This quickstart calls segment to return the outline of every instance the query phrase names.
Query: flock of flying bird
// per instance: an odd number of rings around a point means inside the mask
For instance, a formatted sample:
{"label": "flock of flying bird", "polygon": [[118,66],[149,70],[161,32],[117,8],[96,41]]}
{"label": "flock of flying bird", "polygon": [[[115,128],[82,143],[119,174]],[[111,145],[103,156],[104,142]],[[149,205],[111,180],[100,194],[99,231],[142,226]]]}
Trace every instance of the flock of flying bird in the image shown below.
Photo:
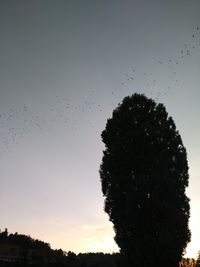
{"label": "flock of flying bird", "polygon": [[[46,117],[39,114],[35,114],[26,104],[18,108],[12,108],[0,114],[0,155],[12,151],[15,147],[21,143],[26,134],[36,132],[49,132],[57,129],[59,124],[67,131],[75,131],[80,120],[84,118],[84,114],[86,111],[92,113],[104,111],[103,105],[97,102],[97,97],[95,94],[95,90],[91,90],[80,105],[72,105],[72,101],[66,96],[56,96],[52,104],[47,112],[49,115]],[[199,26],[195,26],[195,29],[191,36],[190,45],[186,43],[183,46],[177,54],[177,58],[170,58],[166,61],[159,60],[154,63],[160,65],[160,67],[164,66],[168,68],[168,72],[166,73],[170,82],[165,91],[164,92],[158,91],[159,92],[151,91],[151,94],[157,101],[160,96],[168,94],[173,82],[174,84],[178,82],[177,74],[178,68],[182,61],[187,57],[191,55],[194,50],[200,47],[200,33]],[[143,91],[148,90],[153,90],[158,80],[150,75],[146,72],[142,72],[143,82]],[[125,75],[125,79],[122,81],[120,86],[125,88],[131,85],[133,88],[133,83],[137,80],[138,76],[137,69],[132,69],[129,73]],[[95,122],[89,121],[88,119],[89,126],[95,130]],[[116,95],[116,91],[110,91],[110,95],[112,96]],[[78,114],[77,117],[73,114]],[[80,116],[82,112],[83,116]]]}
{"label": "flock of flying bird", "polygon": [[[158,64],[160,68],[162,67],[166,67],[168,68],[167,72],[165,68],[165,72],[167,76],[168,74],[168,79],[171,83],[167,85],[167,86],[166,90],[162,92],[159,90],[155,96],[155,91],[151,91],[150,94],[152,96],[158,101],[158,98],[162,95],[160,94],[167,95],[172,87],[172,85],[171,87],[172,82],[177,83],[178,81],[177,75],[178,71],[177,71],[179,66],[183,61],[186,57],[190,56],[194,50],[200,47],[200,33],[199,26],[195,26],[195,29],[191,36],[190,44],[186,43],[184,43],[184,44],[177,53],[177,57],[172,59],[173,58],[169,58],[166,60],[159,60],[155,63]],[[158,80],[154,77],[153,79],[147,72],[143,72],[143,81],[147,82],[143,84],[143,91],[144,91],[155,88],[155,84],[156,84]],[[136,69],[131,69],[130,73],[126,74],[124,79],[121,83],[122,86],[128,86],[130,82],[138,80],[137,79],[137,73]]]}

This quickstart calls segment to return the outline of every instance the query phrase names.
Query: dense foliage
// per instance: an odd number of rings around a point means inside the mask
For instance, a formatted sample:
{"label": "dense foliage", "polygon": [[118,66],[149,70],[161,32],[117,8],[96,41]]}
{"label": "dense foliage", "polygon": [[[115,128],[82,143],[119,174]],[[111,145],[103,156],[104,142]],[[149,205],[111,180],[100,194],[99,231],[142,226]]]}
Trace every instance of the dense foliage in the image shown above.
{"label": "dense foliage", "polygon": [[155,266],[170,267],[177,267],[182,256],[185,248],[190,239],[190,232],[188,228],[188,221],[190,212],[189,205],[189,200],[185,194],[185,190],[188,185],[188,166],[186,152],[179,134],[174,123],[173,119],[169,117],[163,104],[157,104],[152,100],[143,95],[135,94],[130,97],[124,98],[123,102],[113,112],[112,118],[108,119],[105,130],[102,133],[102,138],[105,145],[105,149],[100,169],[100,173],[103,193],[105,197],[105,209],[114,225],[114,229],[116,234],[115,239],[124,257],[131,266],[138,267],[151,267]]}

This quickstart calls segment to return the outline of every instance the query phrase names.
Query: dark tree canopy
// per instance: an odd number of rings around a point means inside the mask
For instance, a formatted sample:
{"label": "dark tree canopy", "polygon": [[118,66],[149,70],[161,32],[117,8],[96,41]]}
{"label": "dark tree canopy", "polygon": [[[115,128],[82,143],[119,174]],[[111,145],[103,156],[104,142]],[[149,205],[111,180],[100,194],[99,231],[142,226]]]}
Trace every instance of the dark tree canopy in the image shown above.
{"label": "dark tree canopy", "polygon": [[180,136],[171,117],[169,117],[163,104],[157,104],[152,100],[143,95],[135,94],[129,97],[125,97],[122,103],[113,112],[112,118],[108,119],[105,130],[102,133],[102,138],[105,145],[105,149],[100,170],[100,174],[102,186],[102,190],[105,197],[105,209],[114,225],[115,234],[115,239],[122,253],[132,267],[151,267],[155,266],[170,267],[177,267],[186,246],[190,239],[190,232],[188,228],[188,221],[190,214],[189,200],[185,194],[185,190],[188,185],[188,167],[186,151],[184,147]]}

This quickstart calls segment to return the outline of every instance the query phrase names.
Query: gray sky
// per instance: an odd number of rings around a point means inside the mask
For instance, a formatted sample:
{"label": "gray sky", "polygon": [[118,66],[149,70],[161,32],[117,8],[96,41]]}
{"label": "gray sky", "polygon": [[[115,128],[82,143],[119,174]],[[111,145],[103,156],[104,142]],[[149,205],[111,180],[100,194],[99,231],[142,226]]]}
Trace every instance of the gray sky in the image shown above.
{"label": "gray sky", "polygon": [[0,78],[0,177],[1,181],[0,194],[1,229],[7,227],[9,231],[27,234],[50,243],[53,248],[60,248],[77,252],[92,251],[114,251],[118,249],[114,243],[112,226],[103,210],[103,200],[98,170],[101,162],[103,146],[100,135],[112,111],[125,96],[136,92],[143,93],[159,102],[163,103],[174,120],[187,150],[190,170],[190,184],[187,191],[191,201],[191,214],[190,227],[192,231],[192,241],[188,248],[187,256],[196,257],[200,246],[200,212],[198,208],[199,201],[200,175],[199,163],[200,131],[199,119],[200,115],[199,101],[200,97],[200,1],[172,0],[102,1],[21,0],[15,1],[1,0],[0,5]]}

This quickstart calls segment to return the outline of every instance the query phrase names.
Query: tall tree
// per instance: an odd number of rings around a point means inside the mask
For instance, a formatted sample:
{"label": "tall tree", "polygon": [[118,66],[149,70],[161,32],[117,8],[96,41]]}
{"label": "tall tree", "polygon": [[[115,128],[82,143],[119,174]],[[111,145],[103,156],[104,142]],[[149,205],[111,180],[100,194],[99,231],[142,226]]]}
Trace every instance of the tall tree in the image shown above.
{"label": "tall tree", "polygon": [[157,104],[152,100],[141,94],[135,94],[129,97],[125,97],[122,103],[113,111],[112,118],[108,119],[105,130],[102,133],[102,139],[105,145],[104,153],[100,169],[100,174],[102,186],[102,190],[105,197],[105,209],[114,225],[115,234],[115,239],[124,257],[131,266],[138,267],[151,267],[155,266],[170,267],[177,267],[186,246],[190,239],[190,232],[188,228],[188,221],[190,213],[189,200],[185,194],[185,190],[188,185],[188,166],[186,152],[179,134],[171,117],[169,117],[163,104]]}

